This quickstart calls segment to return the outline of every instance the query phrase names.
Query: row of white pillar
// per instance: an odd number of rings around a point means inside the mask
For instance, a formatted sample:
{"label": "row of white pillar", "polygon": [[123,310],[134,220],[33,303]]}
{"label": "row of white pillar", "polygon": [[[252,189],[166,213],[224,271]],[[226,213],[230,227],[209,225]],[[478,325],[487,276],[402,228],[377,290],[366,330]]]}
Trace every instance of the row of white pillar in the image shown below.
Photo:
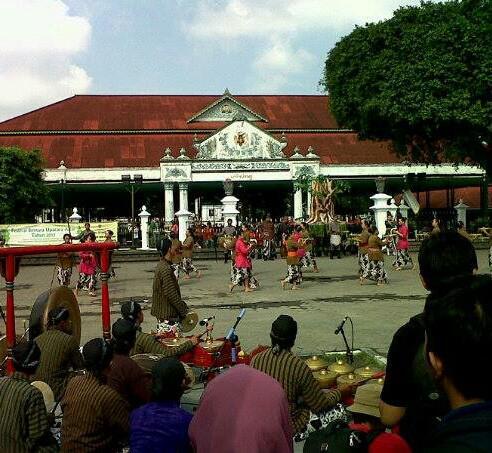
{"label": "row of white pillar", "polygon": [[[170,182],[166,182],[164,185],[164,192],[165,214],[165,222],[171,222],[174,218],[175,213],[174,204],[174,183]],[[179,211],[188,211],[188,183],[178,183],[179,191]]]}
{"label": "row of white pillar", "polygon": [[303,192],[300,188],[294,191],[294,219],[310,218],[311,211],[312,195],[310,191],[307,191],[306,208],[306,213],[304,213],[303,206]]}

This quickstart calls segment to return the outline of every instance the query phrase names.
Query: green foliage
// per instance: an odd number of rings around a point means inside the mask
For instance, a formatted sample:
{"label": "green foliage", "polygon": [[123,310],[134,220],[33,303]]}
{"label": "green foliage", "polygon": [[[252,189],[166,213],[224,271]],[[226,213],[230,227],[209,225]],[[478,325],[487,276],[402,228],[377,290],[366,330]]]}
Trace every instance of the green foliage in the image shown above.
{"label": "green foliage", "polygon": [[[329,179],[327,176],[323,175],[314,176],[310,175],[300,175],[294,182],[294,189],[296,190],[300,189],[304,191],[310,192],[314,196],[323,197],[328,194],[323,191],[318,191],[313,188],[313,183],[326,183]],[[332,190],[333,188],[332,198],[336,199],[339,194],[347,192],[350,190],[350,185],[348,182],[341,180],[332,180]]]}
{"label": "green foliage", "polygon": [[10,223],[33,222],[35,215],[39,213],[40,209],[49,205],[50,200],[47,187],[42,178],[43,167],[42,166],[42,158],[39,151],[28,151],[15,147],[0,147],[0,223]]}
{"label": "green foliage", "polygon": [[443,160],[477,162],[492,170],[492,158],[490,154],[492,143],[492,2],[488,0],[454,0],[444,3],[423,3],[418,7],[399,8],[391,19],[356,28],[329,52],[323,78],[320,83],[330,93],[330,108],[340,125],[359,131],[361,138],[391,140],[397,153],[402,157],[427,162],[435,162]]}

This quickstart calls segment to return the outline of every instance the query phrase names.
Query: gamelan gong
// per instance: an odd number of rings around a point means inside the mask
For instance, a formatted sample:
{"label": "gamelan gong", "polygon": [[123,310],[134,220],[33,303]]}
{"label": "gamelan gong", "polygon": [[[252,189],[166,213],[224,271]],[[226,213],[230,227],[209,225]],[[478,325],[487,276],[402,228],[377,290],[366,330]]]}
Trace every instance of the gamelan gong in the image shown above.
{"label": "gamelan gong", "polygon": [[343,375],[351,373],[355,372],[354,371],[354,367],[343,360],[341,359],[337,359],[337,361],[329,365],[328,368],[331,371],[335,372],[339,375]]}
{"label": "gamelan gong", "polygon": [[307,359],[306,362],[311,371],[318,371],[327,368],[328,364],[328,363],[322,356],[318,356],[314,355],[313,356]]}
{"label": "gamelan gong", "polygon": [[370,378],[375,374],[381,371],[370,366],[364,366],[366,367],[362,367],[355,369],[354,373],[364,378]]}
{"label": "gamelan gong", "polygon": [[338,374],[335,372],[329,370],[321,369],[323,370],[313,372],[313,375],[318,382],[321,388],[322,388],[326,389],[331,387],[336,383]]}
{"label": "gamelan gong", "polygon": [[337,381],[337,386],[341,386],[349,384],[356,384],[364,380],[364,378],[353,373],[347,373],[349,374],[345,374],[338,376]]}
{"label": "gamelan gong", "polygon": [[29,321],[29,338],[31,341],[46,330],[48,318],[48,313],[55,308],[62,307],[69,310],[72,334],[76,339],[78,344],[80,344],[81,332],[81,318],[79,306],[76,298],[72,290],[65,286],[59,286],[54,289],[43,292],[37,297],[32,308]]}
{"label": "gamelan gong", "polygon": [[172,337],[168,338],[161,338],[159,341],[166,346],[171,347],[177,347],[182,345],[188,341],[190,339],[183,337]]}

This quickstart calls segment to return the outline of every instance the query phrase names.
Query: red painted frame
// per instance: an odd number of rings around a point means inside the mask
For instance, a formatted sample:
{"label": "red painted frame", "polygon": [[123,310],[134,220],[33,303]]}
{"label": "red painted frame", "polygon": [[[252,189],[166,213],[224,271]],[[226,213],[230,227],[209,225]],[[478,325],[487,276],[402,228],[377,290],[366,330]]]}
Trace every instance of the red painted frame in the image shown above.
{"label": "red painted frame", "polygon": [[15,330],[14,281],[15,283],[15,265],[16,257],[30,255],[35,255],[52,253],[71,252],[89,251],[100,252],[101,260],[100,264],[101,268],[101,311],[103,334],[104,338],[110,338],[110,311],[108,281],[108,274],[110,261],[109,256],[109,251],[119,248],[119,244],[115,242],[104,242],[100,243],[88,242],[87,243],[21,247],[8,247],[0,248],[0,258],[5,256],[5,275],[6,297],[6,333],[8,349],[7,371],[10,375],[13,371],[11,357],[12,349],[15,344],[16,335]]}

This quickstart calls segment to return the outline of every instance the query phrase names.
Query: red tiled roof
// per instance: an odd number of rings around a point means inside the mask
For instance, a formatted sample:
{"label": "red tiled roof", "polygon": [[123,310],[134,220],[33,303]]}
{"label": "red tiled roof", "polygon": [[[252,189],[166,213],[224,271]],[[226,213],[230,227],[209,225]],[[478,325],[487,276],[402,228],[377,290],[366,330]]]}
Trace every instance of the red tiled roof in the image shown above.
{"label": "red tiled roof", "polygon": [[[56,168],[63,159],[70,168],[99,168],[140,166],[145,167],[158,166],[160,158],[164,155],[165,148],[170,147],[175,157],[179,156],[179,149],[184,146],[190,158],[195,156],[193,145],[194,134],[138,134],[124,135],[120,134],[102,135],[87,134],[81,135],[68,134],[48,135],[0,136],[0,146],[19,146],[25,149],[41,149],[46,162],[46,168]],[[304,156],[308,147],[312,145],[324,164],[336,163],[341,164],[372,163],[398,163],[398,159],[390,150],[389,144],[358,140],[356,133],[337,133],[299,134],[286,134],[288,145],[285,152],[290,157],[296,145]]]}
{"label": "red tiled roof", "polygon": [[[186,123],[192,116],[221,97],[210,95],[78,95],[0,123],[0,131],[25,130],[136,130],[169,129],[216,129],[224,123],[203,122]],[[329,101],[327,96],[287,95],[261,95],[256,96],[233,96],[240,102],[267,119],[268,123],[256,123],[261,127],[272,129],[286,128],[313,129],[336,129],[338,126],[328,107]]]}
{"label": "red tiled roof", "polygon": [[[25,149],[42,149],[47,168],[56,168],[63,159],[70,168],[94,168],[139,166],[144,167],[156,166],[168,146],[176,157],[181,147],[186,148],[190,157],[194,157],[193,141],[196,130],[207,130],[198,133],[197,138],[202,139],[227,123],[202,122],[186,123],[189,118],[221,97],[216,96],[76,96],[0,123],[0,146],[19,146]],[[355,132],[325,131],[338,128],[336,122],[329,110],[327,96],[273,96],[233,96],[240,102],[255,112],[267,118],[268,122],[257,122],[253,124],[270,131],[279,138],[284,129],[288,144],[285,152],[289,157],[297,145],[304,155],[308,147],[312,146],[325,164],[396,163],[400,160],[392,153],[388,142],[360,141]],[[30,134],[7,134],[12,131],[26,131]],[[70,131],[82,131],[85,133],[70,133]],[[121,131],[110,133],[104,131]]]}

